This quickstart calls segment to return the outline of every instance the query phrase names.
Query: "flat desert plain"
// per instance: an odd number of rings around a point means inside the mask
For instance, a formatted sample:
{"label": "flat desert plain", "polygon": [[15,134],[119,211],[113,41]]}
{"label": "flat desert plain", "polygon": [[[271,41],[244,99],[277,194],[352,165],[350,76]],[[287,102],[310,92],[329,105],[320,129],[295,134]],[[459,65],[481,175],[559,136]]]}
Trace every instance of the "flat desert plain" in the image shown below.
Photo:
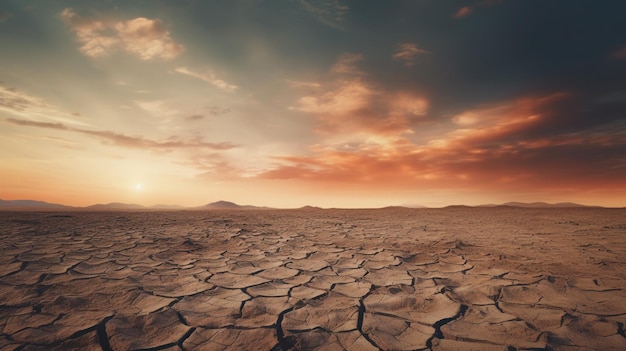
{"label": "flat desert plain", "polygon": [[626,350],[626,210],[618,209],[456,208],[438,209],[320,210],[316,209],[186,212],[0,213],[0,350],[469,350]]}

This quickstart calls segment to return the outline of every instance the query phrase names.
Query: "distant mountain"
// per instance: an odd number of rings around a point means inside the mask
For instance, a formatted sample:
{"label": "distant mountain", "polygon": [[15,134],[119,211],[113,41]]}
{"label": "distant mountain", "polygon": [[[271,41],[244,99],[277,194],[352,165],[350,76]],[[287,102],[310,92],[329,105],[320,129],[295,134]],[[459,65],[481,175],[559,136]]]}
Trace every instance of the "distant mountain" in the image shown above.
{"label": "distant mountain", "polygon": [[324,208],[313,206],[308,205],[298,208],[300,210],[321,210]]}
{"label": "distant mountain", "polygon": [[410,203],[406,203],[401,205],[400,206],[400,207],[413,208],[427,208],[429,207],[418,204]]}
{"label": "distant mountain", "polygon": [[166,209],[172,210],[176,210],[185,209],[186,207],[178,205],[159,204],[148,207],[151,209],[160,210],[168,210]]}
{"label": "distant mountain", "polygon": [[261,207],[246,205],[239,205],[235,203],[221,200],[219,201],[207,204],[206,205],[194,208],[199,210],[208,209],[228,209],[232,210],[237,209],[245,210],[258,209],[270,209],[267,207]]}
{"label": "distant mountain", "polygon": [[550,203],[540,202],[525,203],[521,202],[509,202],[499,205],[492,204],[486,205],[481,205],[476,207],[495,207],[506,206],[510,207],[533,208],[575,208],[594,207],[598,206],[588,206],[570,202],[563,202],[551,204]]}
{"label": "distant mountain", "polygon": [[82,209],[89,210],[99,211],[122,210],[133,210],[146,209],[146,207],[136,204],[129,204],[121,203],[113,202],[115,203],[102,204],[98,204],[85,207]]}
{"label": "distant mountain", "polygon": [[0,210],[67,210],[74,209],[74,207],[67,206],[59,204],[45,202],[32,200],[0,200]]}

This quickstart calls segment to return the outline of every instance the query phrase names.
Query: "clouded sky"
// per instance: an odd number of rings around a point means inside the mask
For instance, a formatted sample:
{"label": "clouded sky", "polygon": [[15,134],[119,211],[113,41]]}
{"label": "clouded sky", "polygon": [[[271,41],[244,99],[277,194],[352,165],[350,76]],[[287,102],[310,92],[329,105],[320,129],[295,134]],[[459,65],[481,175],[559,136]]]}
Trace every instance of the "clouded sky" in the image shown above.
{"label": "clouded sky", "polygon": [[364,0],[118,1],[4,1],[0,2],[0,199],[32,199],[76,205],[112,202],[199,205],[222,199],[244,204],[290,207],[309,205],[345,207],[375,207],[412,204],[435,206],[523,201],[568,201],[607,206],[626,206],[626,1],[516,0],[436,0],[386,1]]}

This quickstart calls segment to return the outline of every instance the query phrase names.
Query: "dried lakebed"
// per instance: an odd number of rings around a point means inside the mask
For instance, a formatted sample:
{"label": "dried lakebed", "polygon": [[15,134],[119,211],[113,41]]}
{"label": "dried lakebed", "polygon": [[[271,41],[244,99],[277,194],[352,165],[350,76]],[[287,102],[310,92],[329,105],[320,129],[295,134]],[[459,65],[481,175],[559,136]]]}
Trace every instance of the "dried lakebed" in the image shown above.
{"label": "dried lakebed", "polygon": [[509,350],[626,350],[626,211],[607,209],[540,209],[484,208],[412,209],[393,208],[377,210],[271,210],[247,211],[86,213],[0,213],[0,350],[7,350]]}

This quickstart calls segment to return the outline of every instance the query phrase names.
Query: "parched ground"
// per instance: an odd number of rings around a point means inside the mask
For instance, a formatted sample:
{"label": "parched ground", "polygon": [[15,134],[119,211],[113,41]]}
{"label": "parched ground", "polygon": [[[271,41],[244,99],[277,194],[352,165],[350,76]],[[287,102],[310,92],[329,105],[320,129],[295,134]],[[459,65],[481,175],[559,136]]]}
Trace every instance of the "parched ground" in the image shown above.
{"label": "parched ground", "polygon": [[601,209],[516,209],[498,208],[390,209],[374,210],[302,210],[93,213],[0,213],[0,350],[421,350],[626,350],[626,210]]}

